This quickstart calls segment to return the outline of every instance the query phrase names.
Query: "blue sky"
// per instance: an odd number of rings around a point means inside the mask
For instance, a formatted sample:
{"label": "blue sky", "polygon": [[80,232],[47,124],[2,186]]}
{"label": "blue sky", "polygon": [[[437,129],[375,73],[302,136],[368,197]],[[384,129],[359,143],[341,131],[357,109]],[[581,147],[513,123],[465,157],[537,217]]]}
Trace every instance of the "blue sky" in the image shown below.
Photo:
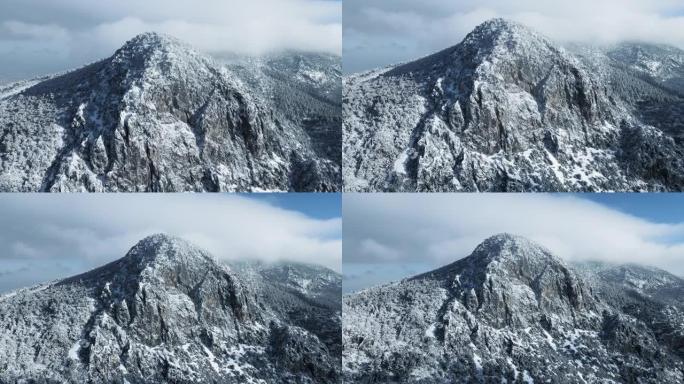
{"label": "blue sky", "polygon": [[337,218],[341,217],[341,195],[334,193],[285,193],[281,194],[260,194],[244,195],[250,198],[261,201],[280,207],[284,209],[297,211],[314,218],[325,219]]}
{"label": "blue sky", "polygon": [[680,194],[676,193],[659,193],[641,194],[629,193],[599,194],[587,193],[581,197],[601,204],[631,215],[660,223],[680,223],[684,222],[684,200]]}
{"label": "blue sky", "polygon": [[556,255],[569,261],[597,260],[612,263],[638,263],[656,266],[684,277],[684,194],[624,194],[440,194],[420,195],[404,194],[344,195],[343,200],[343,259],[344,291],[349,292],[397,280],[440,267],[468,255],[480,241],[496,233],[507,232],[526,236],[552,250]]}
{"label": "blue sky", "polygon": [[0,259],[0,292],[75,275],[122,257],[137,242],[148,235],[161,232],[181,237],[207,250],[220,260],[232,260],[253,259],[265,261],[288,260],[322,265],[337,271],[341,270],[342,234],[339,194],[290,194],[0,194],[0,243],[4,247]]}

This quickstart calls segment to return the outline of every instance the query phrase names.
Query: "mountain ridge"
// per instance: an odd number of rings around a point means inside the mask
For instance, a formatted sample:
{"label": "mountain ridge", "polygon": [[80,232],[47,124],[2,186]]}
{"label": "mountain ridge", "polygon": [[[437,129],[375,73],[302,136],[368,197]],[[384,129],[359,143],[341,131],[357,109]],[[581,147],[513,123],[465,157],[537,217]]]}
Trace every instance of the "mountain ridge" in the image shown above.
{"label": "mountain ridge", "polygon": [[[457,45],[409,63],[345,78],[343,176],[347,191],[570,191],[679,190],[682,186],[677,164],[681,150],[669,135],[676,130],[677,120],[682,121],[673,98],[672,106],[660,106],[654,101],[648,103],[649,116],[635,111],[643,101],[632,96],[636,88],[625,88],[629,81],[616,82],[606,77],[624,76],[640,82],[636,73],[611,64],[614,60],[602,52],[600,60],[607,75],[592,71],[588,62],[522,25],[497,19],[480,25]],[[669,108],[667,117],[658,118],[656,108]]]}
{"label": "mountain ridge", "polygon": [[[328,326],[317,320],[307,322],[284,315],[295,308],[304,316],[319,318],[326,312],[316,309],[307,303],[309,295],[298,297],[290,296],[288,301],[279,301],[270,290],[255,289],[259,286],[269,287],[272,282],[240,274],[220,264],[206,252],[179,238],[157,234],[141,240],[122,258],[92,271],[45,285],[13,292],[0,298],[0,318],[6,326],[0,332],[0,382],[19,382],[29,380],[38,383],[61,382],[125,383],[130,382],[211,382],[242,383],[291,382],[296,379],[301,383],[334,382],[339,375],[339,339],[335,339],[335,322]],[[329,311],[339,304],[331,303]]]}
{"label": "mountain ridge", "polygon": [[636,296],[629,290],[598,272],[576,269],[537,244],[523,238],[504,234],[486,239],[467,257],[441,268],[397,282],[345,295],[343,299],[343,369],[345,380],[373,383],[390,382],[407,383],[526,382],[626,382],[635,381],[675,383],[684,377],[681,343],[684,332],[684,305],[663,295]]}
{"label": "mountain ridge", "polygon": [[[237,72],[172,37],[149,33],[132,39],[110,57],[79,69],[38,82],[10,88],[0,100],[0,190],[13,191],[226,191],[293,190],[330,191],[340,189],[338,160],[333,149],[326,151],[320,149],[338,145],[339,128],[334,117],[334,99],[302,106],[293,112],[269,102],[267,96],[254,93]],[[334,80],[321,85],[319,92],[325,92],[335,84]],[[274,80],[261,76],[257,81],[265,86]],[[290,91],[298,95],[301,91],[294,88]]]}

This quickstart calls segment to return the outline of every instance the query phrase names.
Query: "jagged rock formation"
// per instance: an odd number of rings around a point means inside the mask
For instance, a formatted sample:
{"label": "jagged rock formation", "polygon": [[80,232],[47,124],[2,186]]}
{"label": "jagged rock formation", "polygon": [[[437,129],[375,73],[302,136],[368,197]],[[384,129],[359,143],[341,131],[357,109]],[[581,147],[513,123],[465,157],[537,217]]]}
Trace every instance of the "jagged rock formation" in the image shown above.
{"label": "jagged rock formation", "polygon": [[665,88],[676,91],[684,92],[684,52],[676,48],[664,45],[651,45],[632,43],[623,43],[607,49],[607,55],[617,62],[643,74],[645,78],[659,83]]}
{"label": "jagged rock formation", "polygon": [[255,283],[251,289],[260,297],[284,319],[288,319],[289,323],[296,325],[314,334],[326,344],[332,356],[337,357],[337,362],[341,367],[342,344],[341,335],[342,313],[342,280],[340,274],[323,267],[298,263],[286,263],[268,264],[249,262],[242,262],[230,265],[247,279]]}
{"label": "jagged rock formation", "polygon": [[582,46],[579,53],[571,53],[524,26],[501,19],[494,19],[479,26],[458,45],[413,62],[350,76],[344,79],[343,112],[343,177],[345,190],[354,191],[622,191],[684,190],[681,129],[684,125],[684,56],[680,50],[627,44],[602,50]]}
{"label": "jagged rock formation", "polygon": [[[259,77],[242,78],[241,72],[197,52],[174,38],[153,33],[148,33],[133,38],[109,58],[69,73],[10,85],[0,89],[0,191],[260,191],[264,190],[295,191],[333,191],[341,189],[340,152],[341,142],[339,97],[321,98],[314,92],[306,93],[301,81],[285,76],[286,70],[296,71],[281,62],[293,56],[286,55],[249,70]],[[330,57],[328,61],[311,61],[325,67],[320,78],[308,79],[316,91],[332,95],[340,90],[339,58]],[[288,104],[278,103],[286,88],[294,102]]]}
{"label": "jagged rock formation", "polygon": [[[316,152],[328,159],[332,159],[337,165],[336,179],[338,184],[337,190],[341,189],[341,180],[342,104],[341,99],[342,91],[341,60],[339,56],[297,52],[289,52],[285,54],[273,55],[258,59],[239,57],[228,61],[229,68],[243,79],[253,92],[261,95],[261,99],[270,105],[270,109],[281,114],[283,120],[292,122],[299,127],[303,127],[312,140],[313,147]],[[299,178],[293,176],[293,181],[306,186],[310,175],[302,171]]]}
{"label": "jagged rock formation", "polygon": [[[512,382],[615,383],[621,382],[678,383],[684,379],[684,304],[679,297],[657,294],[656,290],[682,293],[684,281],[663,271],[632,266],[574,267],[568,265],[540,246],[524,238],[505,234],[491,237],[479,245],[470,256],[439,269],[398,282],[347,295],[343,299],[343,370],[346,381],[358,383],[493,383]],[[641,292],[625,287],[636,282]]]}
{"label": "jagged rock formation", "polygon": [[305,294],[290,297],[288,306],[276,307],[268,289],[255,290],[254,286],[269,287],[272,283],[255,275],[245,276],[217,263],[205,252],[180,239],[154,234],[135,245],[124,258],[84,274],[46,285],[18,291],[0,298],[0,383],[32,382],[37,383],[69,382],[115,383],[333,383],[339,380],[340,368],[339,322],[336,340],[319,336],[333,332],[334,323],[323,329],[316,329],[315,324],[298,324],[283,314],[290,308],[298,308],[304,318],[314,298]]}

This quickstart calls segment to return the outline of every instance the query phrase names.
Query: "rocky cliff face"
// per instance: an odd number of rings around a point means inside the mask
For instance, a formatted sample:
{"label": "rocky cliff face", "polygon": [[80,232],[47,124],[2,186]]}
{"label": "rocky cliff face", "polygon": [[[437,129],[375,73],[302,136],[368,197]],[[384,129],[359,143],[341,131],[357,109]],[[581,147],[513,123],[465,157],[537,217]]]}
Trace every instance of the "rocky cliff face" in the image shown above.
{"label": "rocky cliff face", "polygon": [[342,280],[340,275],[324,267],[297,263],[287,263],[267,264],[246,262],[230,265],[247,279],[254,282],[253,290],[268,303],[269,307],[274,309],[280,317],[316,335],[328,348],[332,356],[337,357],[337,364],[341,366],[342,343],[341,336],[342,312]]}
{"label": "rocky cliff face", "polygon": [[[312,139],[313,150],[321,156],[334,161],[338,165],[336,177],[337,183],[341,183],[340,165],[341,161],[342,126],[341,97],[342,92],[341,57],[332,55],[297,52],[289,52],[284,54],[272,55],[256,59],[252,58],[234,58],[228,62],[229,68],[240,76],[254,93],[259,94],[264,101],[285,120],[303,128]],[[306,184],[308,177],[306,173],[301,173],[302,178],[294,180]]]}
{"label": "rocky cliff face", "polygon": [[[3,88],[0,97],[0,191],[259,191],[263,190],[332,191],[341,189],[339,150],[341,142],[339,104],[326,100],[315,105],[306,104],[295,110],[271,101],[272,94],[257,91],[289,83],[285,78],[276,86],[272,76],[259,76],[255,84],[241,77],[240,73],[201,54],[171,37],[150,33],[138,36],[127,43],[111,57],[67,74],[10,85]],[[322,88],[334,93],[335,78],[310,80]],[[270,73],[280,73],[279,69],[266,66]],[[261,68],[251,68],[252,72],[260,74]]]}
{"label": "rocky cliff face", "polygon": [[[620,267],[607,266],[601,269],[577,268],[568,265],[540,246],[523,238],[505,234],[488,238],[469,256],[437,270],[395,283],[366,290],[343,297],[343,368],[345,379],[351,382],[374,383],[564,382],[569,383],[602,382],[642,382],[677,383],[684,379],[684,363],[681,352],[684,323],[682,302],[675,305],[660,298],[635,295],[615,280],[607,277],[620,274]],[[672,276],[668,281],[681,289],[684,285],[682,280]]]}
{"label": "rocky cliff face", "polygon": [[676,48],[663,45],[649,45],[633,43],[623,43],[608,49],[606,53],[613,60],[634,70],[659,83],[666,88],[677,91],[681,94],[684,90],[684,52]]}
{"label": "rocky cliff face", "polygon": [[[414,62],[351,76],[344,80],[343,175],[346,190],[354,191],[592,191],[681,190],[684,185],[681,143],[676,138],[684,121],[683,94],[674,88],[681,74],[673,53],[659,56],[661,61],[669,58],[667,70],[651,72],[649,76],[662,80],[646,79],[622,54],[627,48],[616,48],[610,52],[594,50],[590,56],[571,53],[522,25],[498,19],[481,24],[458,45]],[[667,115],[652,111],[664,97],[668,102]]]}
{"label": "rocky cliff face", "polygon": [[[339,345],[319,337],[320,330],[297,325],[283,314],[281,308],[272,306],[270,292],[254,291],[255,284],[266,285],[270,283],[248,278],[218,264],[205,252],[181,240],[163,235],[154,235],[141,241],[123,258],[93,271],[57,282],[12,293],[0,298],[0,383],[22,382],[165,383],[171,382],[272,383],[337,383],[339,373]],[[304,317],[307,312],[306,296],[291,299],[291,306],[299,306]]]}

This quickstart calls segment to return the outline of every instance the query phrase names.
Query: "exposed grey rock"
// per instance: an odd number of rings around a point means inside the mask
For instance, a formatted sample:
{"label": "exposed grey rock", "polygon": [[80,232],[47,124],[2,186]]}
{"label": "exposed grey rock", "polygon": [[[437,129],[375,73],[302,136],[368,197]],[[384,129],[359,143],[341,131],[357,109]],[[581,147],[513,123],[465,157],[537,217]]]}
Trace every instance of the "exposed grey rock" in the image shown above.
{"label": "exposed grey rock", "polygon": [[613,306],[621,309],[625,313],[639,320],[647,325],[660,344],[668,346],[675,354],[684,359],[684,280],[665,271],[656,268],[631,264],[625,265],[615,265],[596,263],[584,263],[577,266],[594,285],[603,298]]}
{"label": "exposed grey rock", "polygon": [[[331,94],[330,98],[316,98],[303,89],[303,80],[286,76],[289,67],[281,61],[292,58],[289,54],[250,69],[251,77],[233,67],[218,63],[171,37],[148,32],[129,41],[111,57],[69,73],[6,86],[0,89],[0,191],[289,191],[333,191],[341,189],[340,152],[341,141],[339,100],[332,95],[340,88],[339,70],[335,79],[335,57],[314,62],[325,68],[319,77],[305,79],[315,92]],[[278,101],[284,98],[284,89],[293,101],[287,104]],[[251,65],[243,59],[242,67]]]}
{"label": "exposed grey rock", "polygon": [[[345,190],[354,191],[629,191],[682,190],[684,186],[681,133],[684,122],[684,95],[681,91],[682,73],[682,52],[674,48],[653,53],[650,61],[633,60],[626,47],[618,47],[608,51],[581,47],[581,53],[571,53],[522,25],[496,18],[479,26],[458,45],[416,61],[344,78],[343,115],[343,177]],[[645,73],[637,68],[650,65],[661,69]]]}
{"label": "exposed grey rock", "polygon": [[[84,274],[56,282],[11,293],[0,298],[0,383],[35,382],[154,383],[337,383],[340,373],[340,345],[317,336],[325,331],[304,329],[283,314],[283,308],[272,307],[271,291],[253,288],[272,284],[254,275],[243,275],[216,263],[209,254],[179,239],[156,234],[143,240],[133,247],[124,258]],[[290,307],[299,307],[304,317],[313,299],[303,295],[291,298]]]}
{"label": "exposed grey rock", "polygon": [[342,280],[339,274],[320,266],[289,262],[285,263],[268,264],[251,262],[230,263],[232,268],[256,284],[251,288],[282,318],[287,319],[289,323],[307,330],[316,335],[326,344],[333,356],[337,356],[339,366],[342,352],[341,329],[342,315],[341,311],[342,287]]}
{"label": "exposed grey rock", "polygon": [[684,52],[671,46],[633,43],[622,43],[608,49],[606,54],[617,62],[627,66],[631,69],[643,73],[648,78],[659,83],[669,89],[679,92],[680,94],[684,93]]}
{"label": "exposed grey rock", "polygon": [[[437,270],[397,282],[347,295],[343,299],[343,370],[346,381],[358,383],[385,383],[558,382],[571,383],[604,382],[678,383],[684,379],[684,363],[681,353],[681,338],[684,333],[684,320],[680,296],[678,307],[654,298],[629,299],[631,295],[622,284],[608,277],[619,273],[617,269],[591,270],[569,266],[542,247],[524,238],[504,234],[491,237],[478,246],[471,255]],[[667,279],[668,283],[683,290],[684,285],[680,279]],[[662,270],[642,269],[650,277],[663,274]]]}

